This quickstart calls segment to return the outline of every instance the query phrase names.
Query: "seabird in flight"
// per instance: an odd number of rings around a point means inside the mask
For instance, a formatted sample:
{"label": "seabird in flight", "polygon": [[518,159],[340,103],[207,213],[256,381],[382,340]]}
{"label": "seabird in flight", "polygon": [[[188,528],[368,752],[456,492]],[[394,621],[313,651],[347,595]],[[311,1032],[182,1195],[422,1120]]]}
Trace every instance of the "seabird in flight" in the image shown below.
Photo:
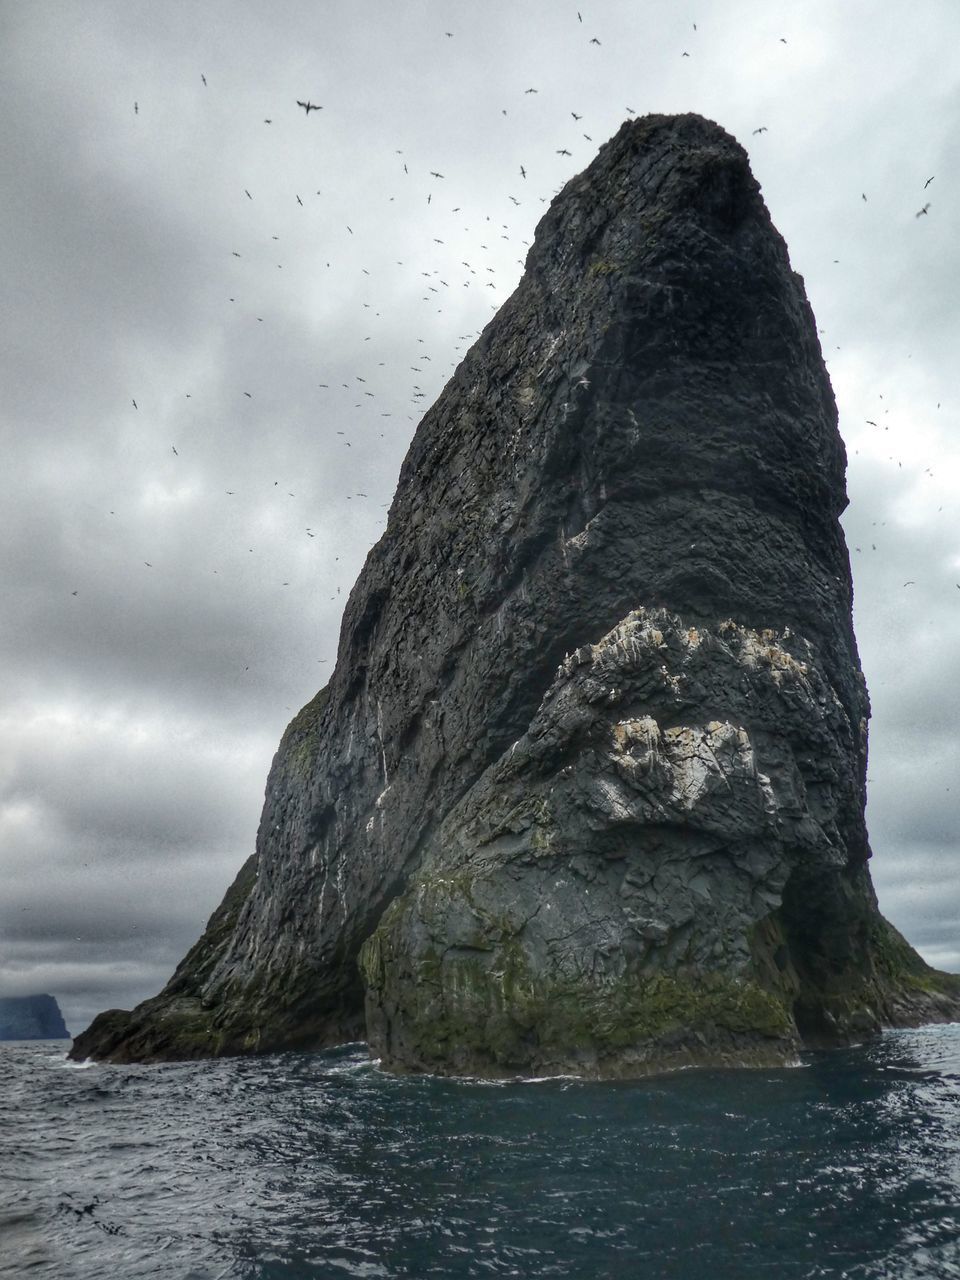
{"label": "seabird in flight", "polygon": [[311,110],[317,111],[323,108],[309,101],[305,102],[297,99],[297,105],[303,108],[308,116]]}

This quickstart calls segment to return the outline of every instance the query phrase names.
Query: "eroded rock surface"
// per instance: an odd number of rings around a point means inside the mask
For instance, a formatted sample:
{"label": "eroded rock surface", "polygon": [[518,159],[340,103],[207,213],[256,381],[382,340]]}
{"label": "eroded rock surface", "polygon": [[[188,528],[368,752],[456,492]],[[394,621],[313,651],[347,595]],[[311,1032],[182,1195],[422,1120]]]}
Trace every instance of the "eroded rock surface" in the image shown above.
{"label": "eroded rock surface", "polygon": [[960,1013],[955,984],[927,967],[879,915],[868,877],[864,801],[868,705],[852,630],[849,562],[838,519],[845,504],[844,455],[812,315],[740,146],[715,124],[690,115],[630,121],[556,198],[538,227],[524,277],[421,422],[402,470],[386,532],[370,554],[347,605],[331,683],[289,725],[271,770],[255,855],[164,992],[130,1014],[111,1010],[76,1041],[75,1056],[176,1057],[320,1045],[368,1033],[375,1052],[396,1069],[506,1071],[571,1069],[618,1075],[691,1061],[782,1062],[802,1043],[841,1041],[884,1024]]}

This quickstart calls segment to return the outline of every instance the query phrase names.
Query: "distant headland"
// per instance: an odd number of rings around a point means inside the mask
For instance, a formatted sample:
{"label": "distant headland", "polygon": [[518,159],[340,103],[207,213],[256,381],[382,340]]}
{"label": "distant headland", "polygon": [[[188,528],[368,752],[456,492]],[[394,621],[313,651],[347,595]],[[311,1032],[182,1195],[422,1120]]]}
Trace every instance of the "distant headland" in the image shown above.
{"label": "distant headland", "polygon": [[0,1041],[47,1039],[70,1039],[70,1034],[66,1027],[56,999],[47,993],[17,997],[0,997]]}

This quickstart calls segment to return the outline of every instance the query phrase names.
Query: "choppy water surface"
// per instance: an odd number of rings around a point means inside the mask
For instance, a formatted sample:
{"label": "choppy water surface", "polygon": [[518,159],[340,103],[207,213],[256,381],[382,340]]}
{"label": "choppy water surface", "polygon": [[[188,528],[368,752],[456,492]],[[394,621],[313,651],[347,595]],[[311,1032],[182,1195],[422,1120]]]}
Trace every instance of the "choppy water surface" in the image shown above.
{"label": "choppy water surface", "polygon": [[149,1067],[67,1065],[61,1043],[0,1045],[0,1275],[15,1276],[286,1280],[303,1277],[655,1277],[744,1280],[748,1277],[882,1277],[897,1280],[960,1277],[960,1025],[892,1033],[860,1049],[806,1056],[800,1069],[761,1072],[690,1072],[638,1083],[595,1084],[568,1080],[501,1084],[387,1076],[371,1066],[361,1045],[328,1053]]}

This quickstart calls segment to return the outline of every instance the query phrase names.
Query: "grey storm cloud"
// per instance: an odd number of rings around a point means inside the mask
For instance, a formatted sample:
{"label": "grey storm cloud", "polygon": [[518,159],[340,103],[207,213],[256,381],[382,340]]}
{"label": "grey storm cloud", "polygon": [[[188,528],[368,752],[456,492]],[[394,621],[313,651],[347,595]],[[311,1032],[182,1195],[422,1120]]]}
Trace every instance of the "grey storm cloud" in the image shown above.
{"label": "grey storm cloud", "polygon": [[[960,714],[960,405],[955,394],[960,246],[955,234],[960,185],[960,12],[951,0],[861,12],[829,1],[735,0],[693,15],[667,0],[615,0],[580,12],[543,0],[433,5],[277,3],[39,5],[13,0],[0,13],[2,327],[0,433],[3,460],[0,739],[0,991],[57,993],[73,1031],[104,1006],[129,1005],[159,989],[252,849],[268,766],[286,722],[324,683],[335,659],[341,613],[364,557],[381,532],[410,436],[456,365],[518,281],[536,225],[554,192],[585,166],[630,112],[700,110],[741,139],[816,315],[848,450],[850,506],[844,517],[854,574],[856,630],[873,703],[868,815],[881,908],[935,963],[960,970],[957,764]],[[298,97],[323,105],[306,118]]]}

